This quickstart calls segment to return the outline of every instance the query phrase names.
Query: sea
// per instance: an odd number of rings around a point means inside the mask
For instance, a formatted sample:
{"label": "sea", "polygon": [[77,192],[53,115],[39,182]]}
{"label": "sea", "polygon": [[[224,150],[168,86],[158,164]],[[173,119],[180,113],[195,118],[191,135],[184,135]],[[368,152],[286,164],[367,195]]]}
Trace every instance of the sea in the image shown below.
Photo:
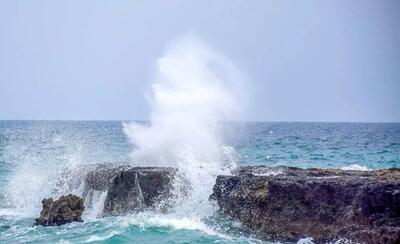
{"label": "sea", "polygon": [[[137,147],[126,129],[127,121],[9,121],[0,121],[0,243],[266,243],[246,232],[238,222],[218,215],[218,207],[208,201],[212,189],[205,188],[198,192],[194,201],[211,207],[200,213],[193,203],[188,210],[176,209],[174,213],[163,214],[148,212],[119,217],[97,218],[102,208],[102,197],[90,208],[85,209],[83,216],[84,223],[73,223],[56,227],[31,226],[41,210],[41,199],[49,197],[56,197],[67,192],[58,182],[62,172],[67,168],[79,169],[82,165],[102,163],[110,164],[119,163],[130,163]],[[333,168],[365,170],[400,167],[400,123],[322,123],[300,122],[225,122],[218,125],[218,141],[223,143],[225,150],[229,149],[231,167],[250,165],[280,166],[281,165],[305,168]],[[158,134],[152,134],[147,144],[151,146],[152,140],[158,146],[151,150],[168,150],[161,147],[163,141],[170,142],[174,140],[159,140],[164,137],[163,130],[157,130]],[[185,136],[187,142],[203,133],[193,133]],[[306,236],[297,243],[312,243],[311,237]],[[209,170],[210,180],[215,180],[215,171]],[[213,169],[213,161],[201,165]],[[208,144],[197,148],[207,149],[200,155],[208,152]],[[147,122],[139,122],[144,126],[152,126]],[[80,194],[79,189],[73,189],[72,193]],[[187,161],[177,164],[180,168]],[[69,179],[83,182],[83,179]],[[148,165],[148,161],[143,161],[144,166]],[[196,167],[191,168],[196,173]],[[167,136],[174,136],[172,132]],[[142,164],[136,160],[135,164]]]}

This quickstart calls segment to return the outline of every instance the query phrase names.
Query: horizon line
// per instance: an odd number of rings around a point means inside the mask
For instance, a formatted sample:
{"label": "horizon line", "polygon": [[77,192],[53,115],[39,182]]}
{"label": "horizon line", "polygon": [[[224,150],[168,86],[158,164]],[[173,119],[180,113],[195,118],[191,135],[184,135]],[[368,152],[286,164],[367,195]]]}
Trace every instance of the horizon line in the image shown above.
{"label": "horizon line", "polygon": [[[223,120],[219,122],[236,122],[259,123],[400,123],[400,121],[343,121],[335,120],[337,121],[319,120],[314,120],[316,121],[310,120]],[[151,122],[147,119],[0,119],[0,121],[35,121],[40,122],[38,121],[59,122],[126,122]]]}

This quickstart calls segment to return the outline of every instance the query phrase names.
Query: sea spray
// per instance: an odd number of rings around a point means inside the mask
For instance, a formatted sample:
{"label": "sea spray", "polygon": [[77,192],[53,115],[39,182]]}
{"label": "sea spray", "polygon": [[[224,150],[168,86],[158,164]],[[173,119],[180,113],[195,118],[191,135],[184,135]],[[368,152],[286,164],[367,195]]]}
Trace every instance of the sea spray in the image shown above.
{"label": "sea spray", "polygon": [[[67,168],[71,169],[80,164],[80,148],[78,144],[74,144],[63,134],[49,128],[47,124],[39,125],[32,123],[29,130],[26,131],[23,138],[10,133],[10,140],[5,149],[3,157],[16,165],[8,182],[5,193],[8,207],[16,208],[21,215],[36,215],[41,207],[41,200],[50,196],[56,197],[62,194],[69,192],[65,185],[60,185],[58,179],[62,176],[61,172]],[[54,153],[54,149],[58,149],[62,152]]]}
{"label": "sea spray", "polygon": [[234,149],[224,144],[221,134],[221,121],[240,118],[245,101],[243,81],[244,77],[236,66],[227,58],[208,47],[204,43],[194,36],[186,36],[177,40],[167,47],[163,56],[158,59],[156,81],[151,85],[152,91],[148,98],[151,107],[150,120],[150,126],[137,123],[124,123],[124,131],[136,149],[131,154],[133,163],[139,165],[168,166],[176,167],[190,182],[191,190],[188,196],[179,205],[179,213],[186,217],[191,216],[201,217],[209,215],[212,211],[208,198],[211,193],[217,174],[228,173],[236,164]]}
{"label": "sea spray", "polygon": [[17,125],[24,129],[22,132],[16,133],[19,129],[9,130],[5,135],[7,142],[0,156],[0,161],[8,162],[12,166],[3,191],[0,195],[3,200],[1,206],[14,211],[21,215],[33,217],[37,215],[40,211],[42,206],[41,202],[43,198],[53,197],[57,198],[64,194],[71,193],[81,195],[82,189],[82,178],[88,168],[84,165],[102,161],[96,160],[97,152],[107,151],[101,143],[90,143],[98,140],[99,134],[89,134],[89,130],[82,128],[80,122],[64,122],[44,121],[36,122],[22,121]]}

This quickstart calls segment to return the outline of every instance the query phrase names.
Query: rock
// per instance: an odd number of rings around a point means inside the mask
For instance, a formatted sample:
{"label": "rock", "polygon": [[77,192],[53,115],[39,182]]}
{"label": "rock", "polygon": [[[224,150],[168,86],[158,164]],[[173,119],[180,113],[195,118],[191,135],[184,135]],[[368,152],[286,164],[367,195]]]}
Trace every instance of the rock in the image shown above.
{"label": "rock", "polygon": [[57,226],[62,225],[73,222],[83,222],[81,218],[82,212],[83,214],[84,208],[83,199],[74,195],[70,194],[66,196],[62,196],[54,202],[52,198],[44,199],[42,200],[43,208],[38,219],[37,217],[35,220],[34,226],[38,225],[47,226]]}
{"label": "rock", "polygon": [[166,168],[148,167],[136,167],[128,170],[124,170],[118,173],[114,179],[109,189],[104,205],[103,216],[109,216],[122,215],[147,210],[153,210],[167,211],[170,206],[173,195],[173,181],[176,174],[176,169],[165,167]]}
{"label": "rock", "polygon": [[371,171],[348,171],[333,169],[304,169],[289,167],[279,167],[271,168],[259,166],[241,167],[232,176],[218,176],[210,199],[216,200],[221,213],[229,216],[240,221],[246,229],[259,238],[267,240],[275,240],[296,241],[302,238],[311,237],[318,243],[338,240],[343,238],[362,243],[400,243],[400,169],[391,169]]}
{"label": "rock", "polygon": [[99,164],[87,173],[85,177],[85,189],[84,196],[90,191],[107,191],[110,187],[113,181],[115,176],[119,173],[124,170],[128,170],[133,167],[126,164]]}
{"label": "rock", "polygon": [[107,192],[104,202],[104,207],[100,217],[124,215],[146,210],[166,212],[170,209],[177,194],[183,193],[186,188],[179,184],[175,184],[178,180],[182,180],[182,177],[178,175],[176,169],[168,167],[135,167],[127,165],[119,165],[115,166],[99,165],[97,168],[87,174],[85,181],[84,200],[89,206],[95,191]]}

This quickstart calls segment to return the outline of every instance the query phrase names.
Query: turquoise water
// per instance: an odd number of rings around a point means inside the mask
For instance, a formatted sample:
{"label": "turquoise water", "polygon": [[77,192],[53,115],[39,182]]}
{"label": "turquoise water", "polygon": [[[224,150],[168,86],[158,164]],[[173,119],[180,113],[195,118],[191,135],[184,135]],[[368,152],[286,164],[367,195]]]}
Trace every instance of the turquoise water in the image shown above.
{"label": "turquoise water", "polygon": [[[133,243],[256,243],[260,242],[244,232],[239,223],[213,215],[197,216],[186,216],[180,213],[167,215],[147,213],[116,218],[95,219],[96,214],[99,210],[94,207],[85,211],[84,216],[85,223],[75,223],[58,227],[31,227],[34,219],[40,211],[41,198],[61,195],[66,190],[57,184],[61,171],[67,167],[79,168],[82,164],[110,162],[125,162],[130,160],[130,154],[134,148],[123,131],[122,121],[98,122],[40,121],[0,121],[0,242],[9,243],[29,242],[36,243]],[[232,146],[235,150],[237,165],[261,164],[268,165],[286,165],[304,167],[356,168],[365,170],[400,166],[400,123],[263,123],[259,122],[237,123],[223,123],[221,136],[227,145]],[[207,193],[203,199],[209,199]]]}
{"label": "turquoise water", "polygon": [[400,166],[400,123],[305,123],[293,122],[291,123],[247,123],[239,132],[240,136],[230,142],[239,151],[241,164],[250,164],[287,165],[307,168],[311,167],[338,168],[344,167],[356,164],[371,169],[387,168]]}

